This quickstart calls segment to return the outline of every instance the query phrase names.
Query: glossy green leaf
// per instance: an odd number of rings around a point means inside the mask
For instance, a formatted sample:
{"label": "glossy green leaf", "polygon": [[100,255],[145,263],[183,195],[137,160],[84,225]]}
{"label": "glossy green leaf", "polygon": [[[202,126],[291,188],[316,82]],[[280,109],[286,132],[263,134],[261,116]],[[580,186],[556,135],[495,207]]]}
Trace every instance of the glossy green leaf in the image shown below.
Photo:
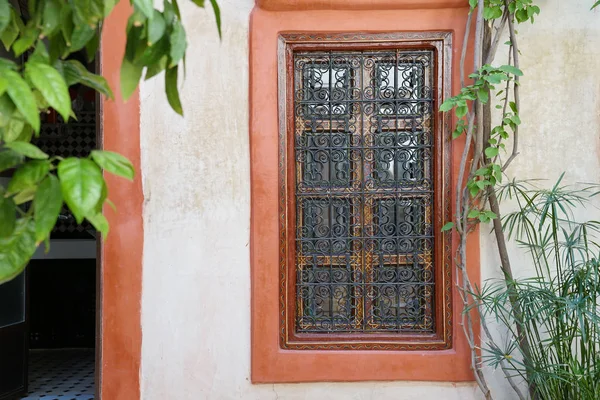
{"label": "glossy green leaf", "polygon": [[30,158],[35,159],[46,159],[50,157],[36,146],[30,143],[21,141],[14,141],[9,143],[5,143],[5,147],[9,148],[18,153]]}
{"label": "glossy green leaf", "polygon": [[511,74],[517,76],[523,76],[523,72],[518,68],[514,66],[510,65],[502,65],[502,66],[498,68],[500,70],[506,73]]}
{"label": "glossy green leaf", "polygon": [[[160,62],[163,57],[168,54],[169,50],[169,37],[165,36],[153,45],[147,48],[142,56],[139,61],[142,64],[148,66],[148,69],[156,68],[156,64]],[[165,64],[166,67],[166,61]]]}
{"label": "glossy green leaf", "polygon": [[90,72],[85,66],[78,61],[74,60],[66,60],[68,61],[60,62],[64,70],[65,78],[67,85],[69,86],[76,83],[80,83],[93,89],[110,98],[114,98],[113,93],[104,77]]}
{"label": "glossy green leaf", "polygon": [[63,7],[61,11],[61,30],[64,41],[67,47],[71,45],[71,38],[73,34],[74,27],[72,7]]}
{"label": "glossy green leaf", "polygon": [[164,34],[166,30],[166,23],[162,15],[158,10],[154,10],[154,14],[153,18],[149,21],[148,28],[148,46],[151,46],[159,41]]}
{"label": "glossy green leaf", "polygon": [[8,143],[18,140],[22,132],[26,125],[24,121],[18,118],[11,118],[10,122],[4,131],[4,135],[2,139]]}
{"label": "glossy green leaf", "polygon": [[103,240],[105,239],[109,231],[109,225],[108,221],[105,216],[101,213],[97,213],[90,215],[86,215],[86,219],[95,227],[97,231],[101,232]]}
{"label": "glossy green leaf", "polygon": [[90,153],[92,158],[103,170],[128,179],[133,181],[134,175],[134,168],[130,161],[125,157],[118,153],[107,151],[95,150]]}
{"label": "glossy green leaf", "polygon": [[24,164],[15,171],[7,187],[7,194],[15,194],[29,188],[34,187],[48,174],[51,165],[49,161],[43,160],[33,160]]}
{"label": "glossy green leaf", "polygon": [[206,0],[192,0],[194,4],[195,4],[199,7],[202,7],[203,8],[205,4],[204,5],[205,1]]}
{"label": "glossy green leaf", "polygon": [[170,54],[169,52],[170,60],[170,67],[177,65],[184,55],[187,45],[186,35],[182,24],[178,22],[174,22],[173,30],[170,35]]}
{"label": "glossy green leaf", "polygon": [[166,69],[167,65],[167,60],[168,60],[167,56],[162,56],[158,61],[154,63],[149,65],[147,69],[146,74],[144,79],[147,80],[155,76]]}
{"label": "glossy green leaf", "polygon": [[83,49],[86,45],[97,33],[95,29],[93,29],[87,25],[76,25],[73,30],[71,37],[69,49],[70,52],[75,52]]}
{"label": "glossy green leaf", "polygon": [[218,4],[216,0],[210,0],[213,10],[215,15],[218,32],[220,38],[222,37],[221,24],[221,20],[220,9]]}
{"label": "glossy green leaf", "polygon": [[45,64],[49,64],[50,58],[47,50],[46,45],[41,39],[37,43],[33,52],[28,58],[28,62],[35,62]]}
{"label": "glossy green leaf", "polygon": [[119,0],[105,0],[103,1],[104,5],[104,17],[107,17],[112,11],[116,5],[118,1]]}
{"label": "glossy green leaf", "polygon": [[183,116],[183,111],[177,86],[178,82],[178,67],[172,67],[174,68],[167,69],[165,75],[165,88],[168,101],[173,110],[179,114]]}
{"label": "glossy green leaf", "polygon": [[95,58],[99,48],[100,42],[100,33],[96,33],[92,38],[85,46],[86,56],[89,63],[93,62]]}
{"label": "glossy green leaf", "polygon": [[485,155],[489,158],[496,157],[494,156],[498,155],[499,151],[497,147],[489,147],[485,149]]}
{"label": "glossy green leaf", "polygon": [[102,195],[102,189],[104,181],[100,168],[91,160],[71,157],[61,161],[58,166],[58,174],[60,181],[64,200],[75,217],[77,222],[80,224],[84,217],[92,212]]}
{"label": "glossy green leaf", "polygon": [[23,156],[15,151],[9,149],[0,150],[0,172],[2,172],[15,167],[19,165],[19,164],[23,162]]}
{"label": "glossy green leaf", "polygon": [[0,238],[0,285],[13,279],[19,275],[24,269],[33,255],[36,249],[35,236],[35,226],[32,218],[22,218],[17,220],[14,232],[8,237],[4,238]]}
{"label": "glossy green leaf", "polygon": [[454,223],[452,222],[448,222],[442,227],[441,232],[445,232],[450,230],[454,227]]}
{"label": "glossy green leaf", "polygon": [[15,228],[16,220],[16,206],[12,198],[5,196],[4,190],[0,185],[0,238],[5,238],[12,234]]}
{"label": "glossy green leaf", "polygon": [[11,8],[10,13],[11,16],[9,24],[7,25],[0,35],[0,39],[4,45],[5,49],[9,50],[12,45],[19,35],[20,31],[19,22],[23,23],[20,20],[20,16],[18,16],[13,8]]}
{"label": "glossy green leaf", "polygon": [[40,120],[36,103],[35,98],[29,86],[21,76],[19,73],[11,70],[3,70],[3,75],[10,83],[7,89],[7,92],[13,102],[29,124],[33,127],[36,132],[39,132],[40,126]]}
{"label": "glossy green leaf", "polygon": [[39,30],[33,23],[29,23],[17,41],[15,41],[12,47],[14,53],[17,57],[21,55],[31,47],[32,47],[35,42],[38,38],[39,34]]}
{"label": "glossy green leaf", "polygon": [[[9,94],[0,95],[0,127],[7,126],[11,120],[14,113],[16,109],[16,107],[8,95]],[[7,87],[6,89],[8,89],[8,85]]]}
{"label": "glossy green leaf", "polygon": [[63,2],[56,0],[45,0],[43,14],[42,35],[47,36],[51,35],[60,28],[61,20],[61,13]]}
{"label": "glossy green leaf", "polygon": [[137,87],[142,74],[143,69],[143,65],[134,64],[124,58],[123,61],[120,72],[120,76],[121,92],[124,99],[127,100],[134,92]]}
{"label": "glossy green leaf", "polygon": [[9,4],[8,0],[0,0],[0,33],[1,35],[8,26],[9,26],[10,22],[11,12],[11,8]]}
{"label": "glossy green leaf", "polygon": [[152,0],[133,0],[133,3],[136,8],[140,11],[150,20],[153,16],[154,8]]}
{"label": "glossy green leaf", "polygon": [[66,122],[71,112],[71,100],[67,86],[61,74],[54,68],[46,64],[27,62],[25,70],[27,76],[33,84],[41,93],[51,107],[57,110],[61,115]]}
{"label": "glossy green leaf", "polygon": [[39,243],[47,238],[57,221],[63,202],[61,187],[59,180],[55,175],[50,174],[40,183],[34,197],[33,204],[34,215],[36,235],[36,242]]}
{"label": "glossy green leaf", "polygon": [[489,94],[488,90],[484,87],[480,87],[478,90],[477,95],[480,102],[481,100],[481,103],[486,104],[489,100]]}

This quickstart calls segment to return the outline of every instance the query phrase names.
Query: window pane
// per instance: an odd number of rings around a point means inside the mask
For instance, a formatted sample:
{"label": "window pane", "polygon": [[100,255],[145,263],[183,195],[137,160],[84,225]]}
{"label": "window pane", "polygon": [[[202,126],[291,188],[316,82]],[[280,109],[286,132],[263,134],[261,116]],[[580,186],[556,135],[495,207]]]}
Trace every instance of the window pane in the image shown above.
{"label": "window pane", "polygon": [[433,328],[433,251],[434,247],[433,224],[433,101],[430,87],[433,81],[433,53],[429,50],[385,50],[367,51],[300,52],[294,54],[294,141],[296,237],[296,328],[297,332],[324,333],[431,332]]}

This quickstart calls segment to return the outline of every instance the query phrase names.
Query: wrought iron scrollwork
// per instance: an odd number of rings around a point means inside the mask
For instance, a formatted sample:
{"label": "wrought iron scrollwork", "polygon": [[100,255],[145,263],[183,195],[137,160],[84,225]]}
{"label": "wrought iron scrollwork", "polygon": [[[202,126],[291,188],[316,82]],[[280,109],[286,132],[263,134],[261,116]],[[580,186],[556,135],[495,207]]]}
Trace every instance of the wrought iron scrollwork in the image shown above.
{"label": "wrought iron scrollwork", "polygon": [[434,331],[434,246],[433,213],[434,186],[433,173],[433,103],[434,83],[433,52],[429,50],[384,50],[376,51],[294,52],[294,137],[296,216],[296,330],[300,333],[429,333]]}

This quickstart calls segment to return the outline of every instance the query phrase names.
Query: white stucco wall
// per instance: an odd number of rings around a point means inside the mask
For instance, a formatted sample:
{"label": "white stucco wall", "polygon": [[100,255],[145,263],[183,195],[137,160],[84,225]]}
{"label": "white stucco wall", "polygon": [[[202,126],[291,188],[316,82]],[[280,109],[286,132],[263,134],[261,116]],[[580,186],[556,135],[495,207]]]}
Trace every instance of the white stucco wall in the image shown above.
{"label": "white stucco wall", "polygon": [[[600,74],[600,10],[590,11],[593,1],[540,0],[536,2],[542,11],[534,24],[522,24],[519,28],[520,63],[525,75],[521,79],[521,113],[520,154],[508,170],[509,177],[521,179],[547,179],[547,182],[538,182],[538,186],[550,188],[564,171],[564,184],[591,183],[600,183]],[[482,229],[481,242],[481,261],[482,279],[502,278],[494,237],[487,234],[489,227]],[[511,261],[516,276],[533,276],[531,259],[512,242],[510,247]],[[488,372],[492,388],[497,399],[514,399],[514,395],[499,371]],[[600,218],[600,209],[589,207],[576,213],[583,220]],[[511,203],[502,205],[502,211],[512,210]],[[497,64],[505,63],[507,58],[498,56]],[[492,331],[499,332],[503,330],[492,325]],[[595,205],[600,207],[600,202],[596,201]]]}
{"label": "white stucco wall", "polygon": [[[250,384],[250,300],[249,221],[250,202],[248,120],[248,22],[253,0],[220,0],[223,18],[223,40],[219,43],[211,10],[198,10],[185,1],[184,12],[189,44],[187,75],[181,91],[185,114],[183,120],[167,108],[161,78],[142,83],[141,90],[142,171],[145,197],[142,314],[142,396],[144,400],[193,399],[470,399],[479,397],[472,385],[396,382],[389,383],[258,385]],[[600,181],[599,157],[600,95],[600,14],[589,12],[589,1],[541,0],[543,12],[534,26],[520,27],[524,68],[521,156],[512,169],[527,177],[557,177],[562,170],[569,169],[571,179]],[[485,278],[495,275],[497,270],[491,242],[482,238],[482,271]],[[502,392],[501,378],[496,386]],[[500,374],[490,373],[493,380]]]}

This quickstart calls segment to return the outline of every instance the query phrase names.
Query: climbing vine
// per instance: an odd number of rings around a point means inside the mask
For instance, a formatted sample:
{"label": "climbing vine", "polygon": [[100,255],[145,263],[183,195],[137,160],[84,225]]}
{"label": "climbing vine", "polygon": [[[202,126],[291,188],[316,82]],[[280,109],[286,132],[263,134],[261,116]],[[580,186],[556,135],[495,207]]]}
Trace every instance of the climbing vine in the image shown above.
{"label": "climbing vine", "polygon": [[[456,282],[463,308],[461,325],[471,349],[471,364],[476,380],[486,399],[493,399],[483,368],[486,352],[504,355],[495,359],[494,366],[499,366],[519,399],[527,399],[516,379],[519,375],[514,373],[514,361],[503,347],[495,342],[482,309],[482,298],[478,289],[471,281],[467,271],[467,237],[477,228],[478,224],[491,222],[499,253],[508,303],[512,310],[513,321],[519,349],[523,359],[518,361],[526,372],[530,369],[530,358],[531,344],[523,330],[523,316],[520,304],[517,300],[516,288],[507,247],[507,239],[503,229],[497,191],[503,180],[505,171],[519,153],[520,101],[520,79],[524,74],[520,68],[517,26],[524,23],[533,23],[541,10],[532,0],[469,0],[470,8],[464,39],[460,65],[461,89],[457,95],[446,100],[440,107],[441,112],[453,112],[457,119],[451,138],[464,140],[464,150],[460,161],[454,220],[445,224],[442,231],[455,230],[460,240],[456,256]],[[473,71],[468,73],[465,65],[467,50],[473,24],[475,29]],[[509,50],[506,62],[498,66],[494,66],[500,44],[508,31],[508,39],[505,43]],[[538,398],[534,382],[524,375],[530,398]],[[476,337],[475,323],[481,323],[485,343],[480,344],[480,338]],[[496,125],[492,125],[492,103],[501,114]],[[599,0],[591,8],[600,6]]]}

